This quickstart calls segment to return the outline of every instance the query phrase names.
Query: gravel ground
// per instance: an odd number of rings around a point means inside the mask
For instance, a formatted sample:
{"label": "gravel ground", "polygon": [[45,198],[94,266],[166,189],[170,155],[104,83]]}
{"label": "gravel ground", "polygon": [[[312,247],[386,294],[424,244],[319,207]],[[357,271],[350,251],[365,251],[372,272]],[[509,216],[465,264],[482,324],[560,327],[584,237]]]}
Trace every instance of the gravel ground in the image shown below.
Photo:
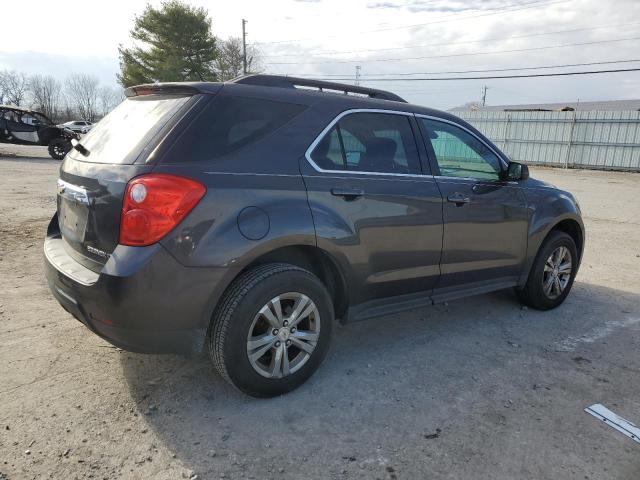
{"label": "gravel ground", "polygon": [[508,290],[409,313],[336,328],[329,355],[316,375],[297,391],[278,399],[258,400],[240,394],[216,375],[207,359],[132,354],[116,349],[94,335],[62,309],[49,294],[43,275],[41,246],[45,228],[55,208],[55,183],[59,163],[48,158],[44,149],[0,146],[0,467],[0,479],[56,478],[139,479],[211,478],[544,479],[640,479],[640,446],[582,411],[588,404],[600,403],[640,425],[640,174],[533,168],[531,174],[574,192],[581,202],[587,229],[586,253],[572,293],[562,307],[548,313],[522,309]]}

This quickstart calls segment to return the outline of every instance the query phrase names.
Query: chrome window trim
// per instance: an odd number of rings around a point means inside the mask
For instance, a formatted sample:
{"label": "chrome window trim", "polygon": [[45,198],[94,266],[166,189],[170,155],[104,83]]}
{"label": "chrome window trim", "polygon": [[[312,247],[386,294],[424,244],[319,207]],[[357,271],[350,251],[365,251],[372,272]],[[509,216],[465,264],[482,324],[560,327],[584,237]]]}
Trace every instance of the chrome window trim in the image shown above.
{"label": "chrome window trim", "polygon": [[[415,118],[423,118],[450,124],[465,131],[481,142],[484,145],[495,154],[501,163],[501,166],[505,169],[509,166],[503,157],[503,154],[500,153],[494,148],[473,132],[467,128],[454,121],[449,120],[439,117],[422,114],[415,114]],[[447,178],[467,178],[474,179],[473,177],[446,177]],[[445,176],[441,177],[445,178]]]}
{"label": "chrome window trim", "polygon": [[433,177],[436,181],[441,180],[445,181],[449,183],[468,182],[472,182],[477,185],[487,185],[489,186],[498,184],[502,187],[510,187],[525,188],[516,181],[507,181],[495,180],[483,179],[471,177],[458,177],[437,175]]}
{"label": "chrome window trim", "polygon": [[210,171],[205,171],[204,174],[209,175],[216,175],[239,176],[256,176],[277,177],[298,178],[301,176],[298,174],[287,174],[265,173],[243,172],[232,172]]}
{"label": "chrome window trim", "polygon": [[[358,113],[378,113],[398,115],[409,117],[414,117],[414,113],[402,111],[381,109],[350,109],[342,112],[335,117],[321,132],[315,139],[308,148],[305,153],[305,157],[308,163],[318,172],[345,175],[362,175],[385,176],[399,177],[422,178],[433,178],[433,175],[425,174],[407,174],[346,170],[338,170],[324,169],[317,165],[312,159],[311,154],[317,145],[332,128],[337,124],[339,120],[348,115]],[[413,138],[416,142],[419,140]]]}

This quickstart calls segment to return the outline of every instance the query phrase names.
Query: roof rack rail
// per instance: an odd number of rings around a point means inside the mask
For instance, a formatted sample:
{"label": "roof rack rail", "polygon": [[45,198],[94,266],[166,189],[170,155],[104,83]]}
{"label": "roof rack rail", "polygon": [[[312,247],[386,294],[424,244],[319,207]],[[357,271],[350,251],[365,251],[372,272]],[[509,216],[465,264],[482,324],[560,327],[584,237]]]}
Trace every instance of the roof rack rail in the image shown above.
{"label": "roof rack rail", "polygon": [[257,74],[250,74],[235,78],[229,83],[266,86],[282,88],[314,88],[320,91],[329,91],[333,93],[353,94],[366,96],[370,98],[395,101],[407,103],[403,98],[391,92],[387,91],[339,83],[279,75]]}

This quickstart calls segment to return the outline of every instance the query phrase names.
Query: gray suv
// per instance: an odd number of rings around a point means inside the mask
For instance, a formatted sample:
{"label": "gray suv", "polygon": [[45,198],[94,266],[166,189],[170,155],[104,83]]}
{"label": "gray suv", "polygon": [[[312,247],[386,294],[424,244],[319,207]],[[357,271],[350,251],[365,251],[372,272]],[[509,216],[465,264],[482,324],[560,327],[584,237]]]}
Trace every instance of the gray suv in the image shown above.
{"label": "gray suv", "polygon": [[409,104],[393,93],[348,85],[257,74],[226,83],[184,83],[145,85],[126,89],[127,99],[92,129],[64,158],[58,182],[57,211],[50,222],[44,245],[46,273],[50,289],[62,306],[95,333],[123,349],[141,352],[191,353],[207,350],[221,375],[242,391],[255,396],[273,396],[295,389],[317,370],[327,350],[334,321],[352,322],[505,288],[514,288],[519,300],[536,309],[551,309],[561,304],[571,289],[584,249],[584,228],[578,204],[571,194],[529,177],[527,166],[513,162],[471,125],[448,113]]}

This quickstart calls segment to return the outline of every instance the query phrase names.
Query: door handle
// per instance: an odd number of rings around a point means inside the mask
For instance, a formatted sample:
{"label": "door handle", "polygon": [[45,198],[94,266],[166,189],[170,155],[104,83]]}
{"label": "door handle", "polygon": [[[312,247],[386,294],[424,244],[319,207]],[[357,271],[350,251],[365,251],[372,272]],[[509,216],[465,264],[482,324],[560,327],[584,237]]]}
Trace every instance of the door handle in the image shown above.
{"label": "door handle", "polygon": [[462,206],[467,203],[470,203],[470,198],[461,193],[457,192],[447,197],[447,201],[454,203],[459,207]]}
{"label": "door handle", "polygon": [[331,194],[335,196],[339,196],[344,197],[345,200],[353,200],[360,197],[364,196],[364,192],[362,189],[352,188],[345,188],[335,187],[331,189]]}

